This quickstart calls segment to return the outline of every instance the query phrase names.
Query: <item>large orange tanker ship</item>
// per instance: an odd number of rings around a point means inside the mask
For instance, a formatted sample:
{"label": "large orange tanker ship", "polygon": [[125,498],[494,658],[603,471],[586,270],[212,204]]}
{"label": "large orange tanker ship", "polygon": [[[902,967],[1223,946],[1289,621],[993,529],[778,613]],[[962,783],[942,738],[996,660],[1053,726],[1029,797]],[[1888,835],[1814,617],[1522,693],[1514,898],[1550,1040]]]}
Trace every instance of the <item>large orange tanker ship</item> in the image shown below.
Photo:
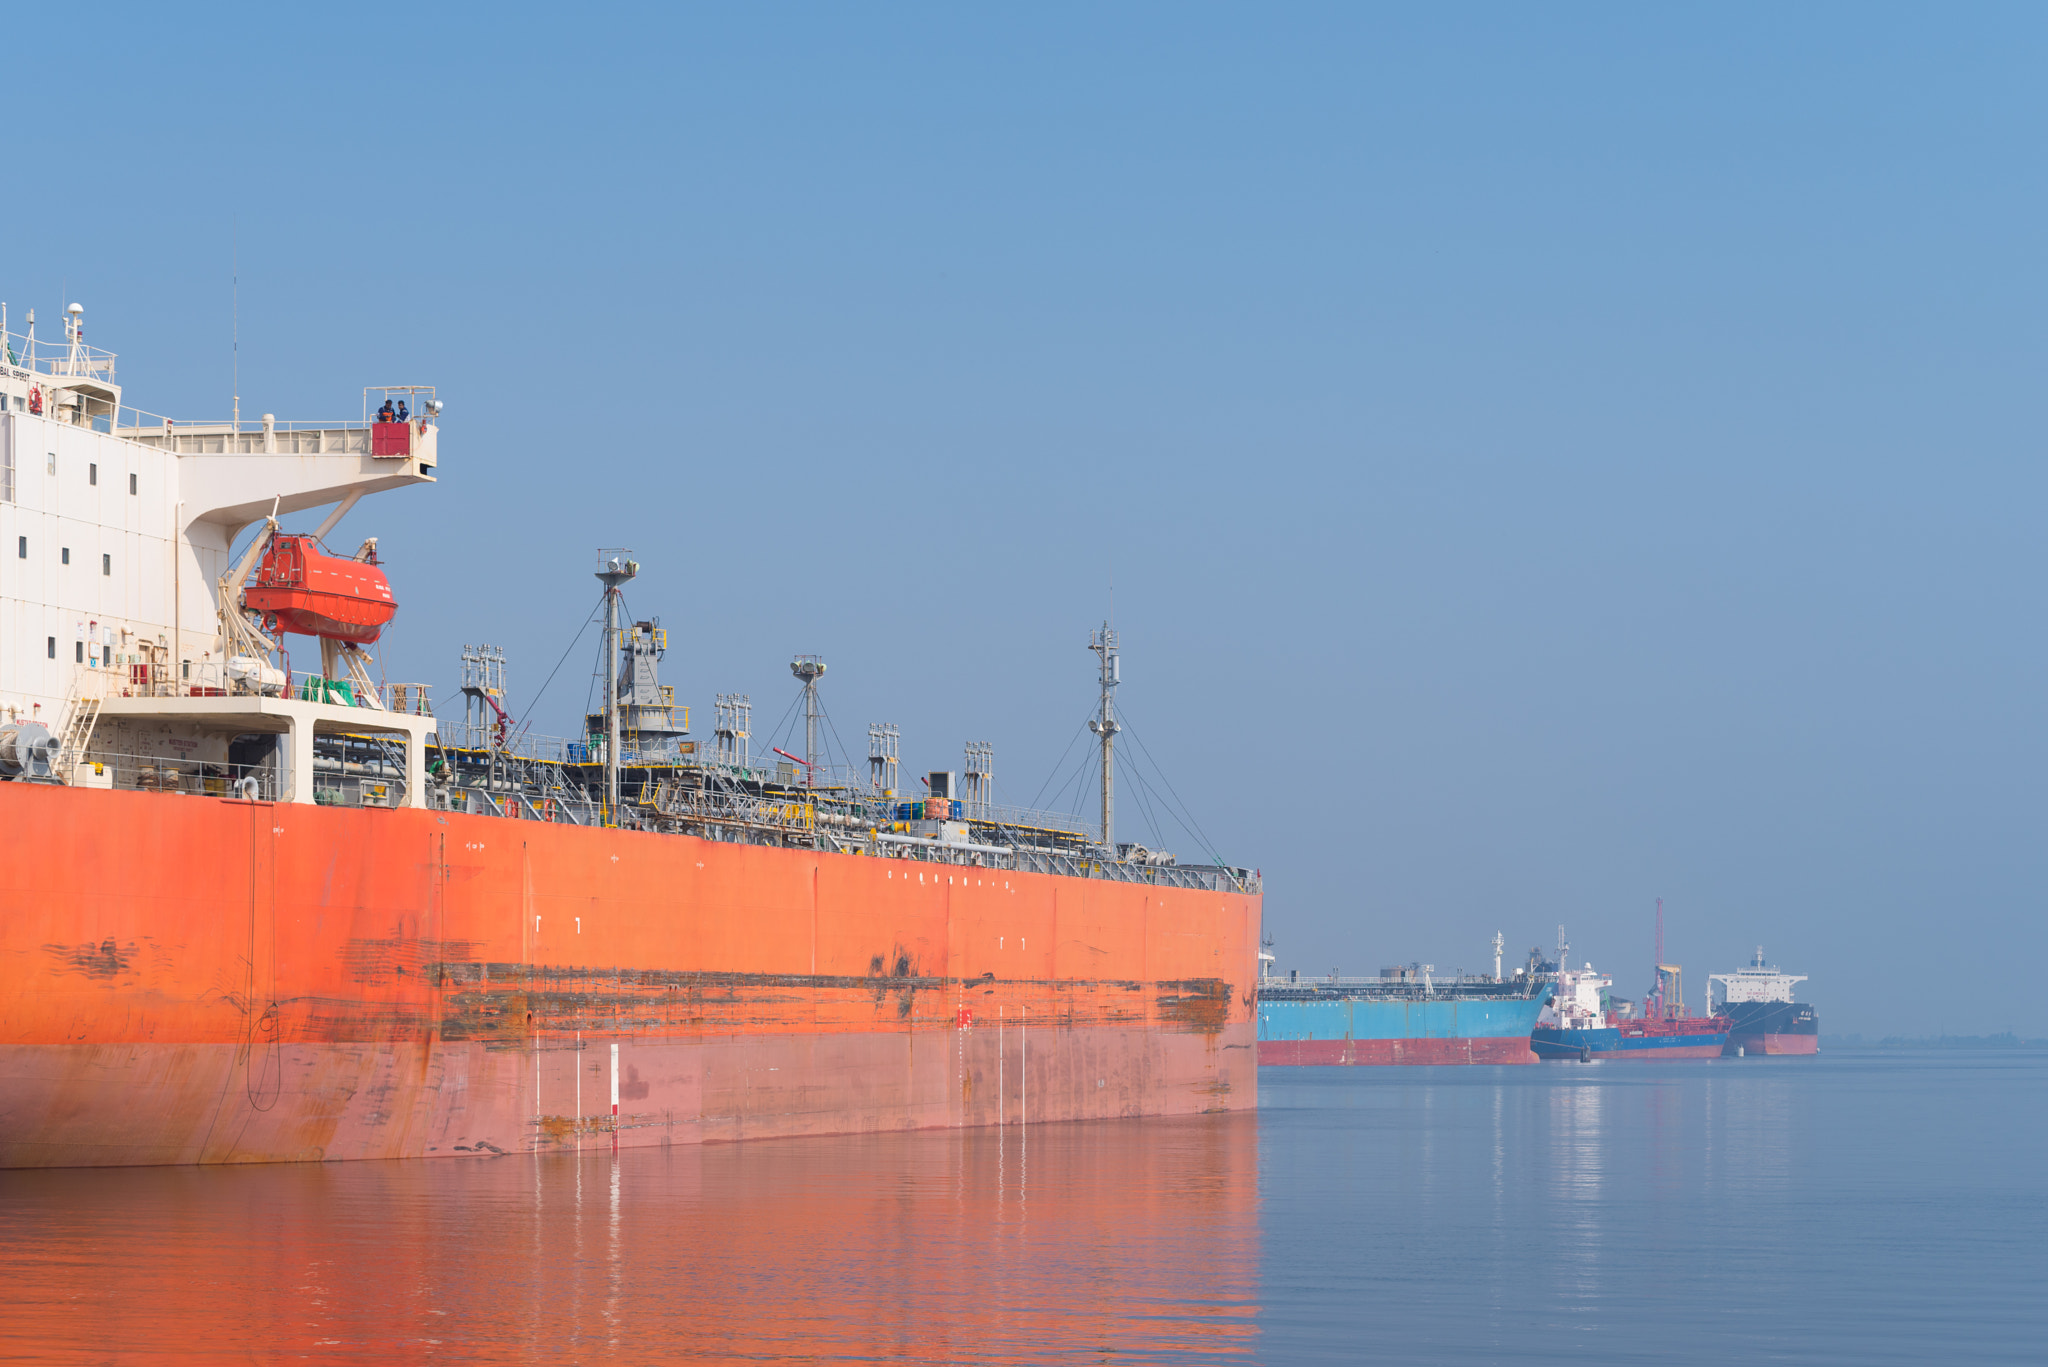
{"label": "large orange tanker ship", "polygon": [[[656,624],[619,621],[619,585],[638,568],[621,555],[604,559],[607,702],[578,739],[548,742],[515,732],[504,710],[502,656],[465,649],[463,722],[435,719],[422,687],[374,682],[367,650],[397,607],[372,541],[339,555],[324,540],[362,495],[436,478],[439,405],[425,386],[392,387],[360,423],[177,423],[124,406],[110,354],[87,347],[76,305],[52,355],[10,333],[0,392],[0,831],[0,1166],[140,1164],[463,1155],[1231,1109],[1256,1102],[1253,1008],[1261,917],[1258,876],[1222,862],[1191,865],[1113,839],[1115,632],[1099,631],[1101,824],[996,806],[987,747],[969,746],[963,783],[934,771],[916,802],[898,800],[895,728],[874,726],[865,776],[818,751],[755,762],[745,698],[719,697],[713,752],[701,755],[656,668],[667,641]],[[313,636],[320,670],[292,669],[286,632]],[[813,720],[822,661],[792,663]],[[318,530],[285,533],[278,519],[330,505]]]}

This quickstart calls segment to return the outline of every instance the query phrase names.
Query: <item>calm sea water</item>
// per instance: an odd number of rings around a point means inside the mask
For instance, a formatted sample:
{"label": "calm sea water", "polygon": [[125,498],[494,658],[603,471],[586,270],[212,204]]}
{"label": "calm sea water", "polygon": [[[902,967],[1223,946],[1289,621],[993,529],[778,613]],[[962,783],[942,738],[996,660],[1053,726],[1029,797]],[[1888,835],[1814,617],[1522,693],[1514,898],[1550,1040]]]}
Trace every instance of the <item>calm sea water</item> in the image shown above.
{"label": "calm sea water", "polygon": [[1505,1068],[1265,1070],[1258,1115],[780,1142],[567,1158],[0,1174],[0,1359],[34,1361],[537,1361],[1332,1362],[2040,1362],[2048,1348],[2048,1055],[1963,1054]]}

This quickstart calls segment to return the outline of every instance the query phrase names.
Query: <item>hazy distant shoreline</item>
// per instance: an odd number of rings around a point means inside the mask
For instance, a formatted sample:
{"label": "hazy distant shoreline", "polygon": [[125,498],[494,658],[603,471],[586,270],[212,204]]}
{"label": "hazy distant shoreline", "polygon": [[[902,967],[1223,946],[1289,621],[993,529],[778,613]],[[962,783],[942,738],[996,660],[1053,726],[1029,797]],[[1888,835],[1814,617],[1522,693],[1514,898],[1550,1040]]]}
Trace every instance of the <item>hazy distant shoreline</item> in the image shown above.
{"label": "hazy distant shoreline", "polygon": [[1833,1047],[1891,1050],[1984,1050],[2048,1048],[2048,1039],[2022,1038],[2011,1032],[1987,1035],[1946,1035],[1926,1037],[1890,1036],[1873,1040],[1858,1034],[1822,1036],[1823,1048]]}

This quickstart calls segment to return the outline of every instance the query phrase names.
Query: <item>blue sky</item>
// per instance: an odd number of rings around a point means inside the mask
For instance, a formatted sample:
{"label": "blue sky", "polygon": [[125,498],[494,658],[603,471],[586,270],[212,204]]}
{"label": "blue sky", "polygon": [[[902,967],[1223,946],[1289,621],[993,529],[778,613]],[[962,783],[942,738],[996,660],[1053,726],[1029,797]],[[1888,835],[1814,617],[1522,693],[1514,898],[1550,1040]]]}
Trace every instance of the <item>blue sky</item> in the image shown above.
{"label": "blue sky", "polygon": [[[141,408],[204,418],[230,399],[229,270],[239,242],[242,410],[304,419],[356,413],[364,383],[434,382],[447,400],[441,484],[364,503],[344,530],[381,537],[404,608],[384,663],[450,693],[463,640],[503,643],[522,707],[594,602],[593,549],[631,545],[646,567],[630,602],[672,629],[668,674],[704,726],[713,691],[750,691],[765,730],[790,699],[789,654],[824,654],[834,723],[856,748],[870,719],[901,723],[907,768],[958,767],[962,740],[995,742],[1000,797],[1030,802],[1092,703],[1087,631],[1115,599],[1131,721],[1211,838],[1264,873],[1282,964],[1356,972],[1414,959],[1479,970],[1496,928],[1520,949],[1556,936],[1640,989],[1659,895],[1689,980],[1742,962],[1753,944],[1804,973],[1829,1030],[2048,1032],[2043,993],[2040,468],[2045,14],[2036,7],[1781,7],[870,7],[119,10],[23,94],[38,140],[17,150],[0,297],[52,319],[70,293]],[[534,712],[537,730],[571,730],[591,676],[582,646]]]}

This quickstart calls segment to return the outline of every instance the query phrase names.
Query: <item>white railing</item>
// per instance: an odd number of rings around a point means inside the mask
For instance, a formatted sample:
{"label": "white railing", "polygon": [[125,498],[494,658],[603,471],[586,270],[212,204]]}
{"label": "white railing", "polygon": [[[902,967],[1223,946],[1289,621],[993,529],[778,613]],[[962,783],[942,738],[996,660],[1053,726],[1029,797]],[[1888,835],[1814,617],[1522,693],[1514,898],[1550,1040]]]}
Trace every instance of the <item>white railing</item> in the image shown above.
{"label": "white railing", "polygon": [[515,758],[556,765],[598,761],[585,755],[601,757],[601,747],[594,748],[568,738],[523,733],[515,729],[501,746],[495,739],[497,724],[493,721],[478,725],[457,717],[442,718],[437,733],[437,743],[445,748],[475,751],[495,751]]}
{"label": "white railing", "polygon": [[122,697],[192,697],[225,696],[228,690],[224,667],[216,662],[192,662],[188,665],[125,663],[75,665],[76,688],[80,697],[99,699]]}
{"label": "white railing", "polygon": [[1073,813],[990,804],[981,809],[986,815],[978,814],[972,808],[968,819],[987,821],[1000,824],[1054,830],[1073,834],[1088,835],[1100,828],[1099,824]]}
{"label": "white railing", "polygon": [[[225,431],[247,436],[260,436],[265,428],[260,420],[247,417],[237,420],[231,417],[207,418],[175,418],[122,404],[119,410],[118,425],[123,431],[161,429],[168,424],[173,431],[202,430],[208,435],[218,435]],[[331,420],[274,420],[270,429],[280,433],[325,430],[353,430],[366,428],[369,424],[360,419],[339,418]]]}
{"label": "white railing", "polygon": [[[354,419],[262,423],[248,419],[174,419],[123,405],[110,428],[100,427],[125,439],[184,453],[267,454],[344,454],[369,452],[371,445],[371,426]],[[103,417],[94,420],[97,427],[107,421]]]}
{"label": "white railing", "polygon": [[0,333],[0,339],[4,339],[7,361],[13,366],[55,378],[97,379],[110,383],[114,382],[116,353],[81,344],[76,347],[69,341],[39,338],[32,341],[24,334]]}
{"label": "white railing", "polygon": [[89,745],[85,756],[74,763],[67,758],[68,772],[60,777],[74,786],[197,796],[234,797],[273,801],[280,799],[277,771],[269,766],[238,766],[223,762],[198,760],[188,755],[166,755],[110,753]]}

